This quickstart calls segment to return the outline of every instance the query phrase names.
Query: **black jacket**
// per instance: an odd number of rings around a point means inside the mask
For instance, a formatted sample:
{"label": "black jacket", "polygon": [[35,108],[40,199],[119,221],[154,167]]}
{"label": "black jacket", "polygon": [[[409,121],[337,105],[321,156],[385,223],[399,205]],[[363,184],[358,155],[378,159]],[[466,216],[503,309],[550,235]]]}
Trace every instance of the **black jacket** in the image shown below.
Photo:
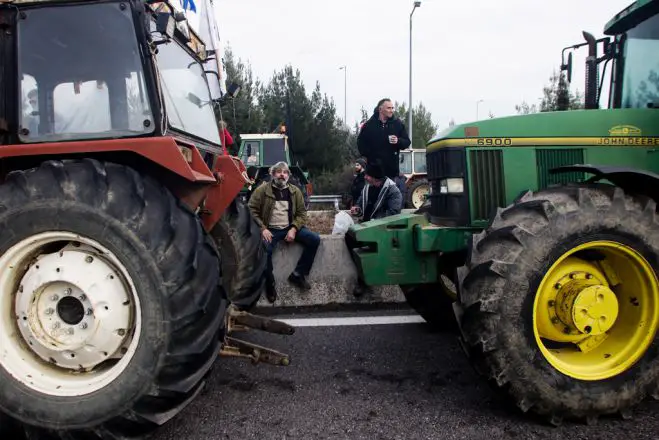
{"label": "black jacket", "polygon": [[[400,119],[393,117],[389,119],[384,123],[380,122],[378,113],[374,113],[372,117],[363,125],[358,137],[358,148],[361,155],[365,157],[369,163],[379,162],[383,169],[386,176],[393,179],[399,176],[399,151],[408,148],[411,143],[404,124]],[[398,137],[398,144],[389,144],[388,135],[394,135]]]}
{"label": "black jacket", "polygon": [[361,194],[363,188],[365,184],[365,176],[363,171],[355,176],[352,183],[351,188],[351,201],[352,205],[356,205],[357,201]]}
{"label": "black jacket", "polygon": [[390,179],[385,179],[376,199],[371,214],[368,218],[364,217],[369,203],[369,193],[370,185],[366,184],[362,190],[362,193],[357,201],[357,206],[361,207],[361,212],[360,216],[362,221],[368,221],[394,215],[401,213],[402,205],[402,194],[394,182]]}

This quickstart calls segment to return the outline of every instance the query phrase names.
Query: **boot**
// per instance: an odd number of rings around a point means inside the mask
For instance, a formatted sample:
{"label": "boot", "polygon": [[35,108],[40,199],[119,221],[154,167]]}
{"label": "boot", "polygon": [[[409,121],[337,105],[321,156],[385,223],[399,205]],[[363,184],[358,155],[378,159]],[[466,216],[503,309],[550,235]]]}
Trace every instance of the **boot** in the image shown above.
{"label": "boot", "polygon": [[295,285],[304,290],[310,290],[311,288],[310,284],[309,284],[304,275],[299,274],[294,271],[295,272],[292,272],[288,278],[288,281]]}

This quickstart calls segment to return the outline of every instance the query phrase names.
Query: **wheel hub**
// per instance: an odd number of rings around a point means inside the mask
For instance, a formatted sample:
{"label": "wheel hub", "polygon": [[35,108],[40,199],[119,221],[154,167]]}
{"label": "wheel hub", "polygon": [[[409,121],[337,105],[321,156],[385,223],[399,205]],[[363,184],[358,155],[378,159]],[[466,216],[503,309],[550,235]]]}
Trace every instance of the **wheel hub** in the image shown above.
{"label": "wheel hub", "polygon": [[58,253],[48,254],[38,258],[21,279],[15,302],[15,312],[18,319],[20,332],[32,351],[45,361],[72,370],[88,370],[114,356],[121,356],[122,347],[126,344],[131,326],[131,311],[128,292],[111,266],[85,247],[68,247]]}
{"label": "wheel hub", "polygon": [[422,185],[422,186],[417,187],[414,191],[412,196],[413,204],[417,208],[421,206],[425,200],[425,196],[429,193],[429,189],[426,185]]}
{"label": "wheel hub", "polygon": [[556,304],[556,313],[560,320],[566,325],[584,334],[594,336],[603,334],[612,328],[618,315],[618,301],[614,292],[609,288],[590,279],[571,281],[559,289]]}

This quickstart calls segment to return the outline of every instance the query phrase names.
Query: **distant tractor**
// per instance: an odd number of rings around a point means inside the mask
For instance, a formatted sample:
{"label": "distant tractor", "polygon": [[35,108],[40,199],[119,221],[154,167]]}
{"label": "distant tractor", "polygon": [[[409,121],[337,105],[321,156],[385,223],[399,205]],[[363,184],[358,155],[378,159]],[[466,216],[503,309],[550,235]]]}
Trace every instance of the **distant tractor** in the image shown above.
{"label": "distant tractor", "polygon": [[285,133],[285,128],[282,128],[282,134],[240,134],[241,143],[238,155],[245,165],[250,182],[246,184],[241,193],[245,199],[249,198],[254,190],[261,184],[270,180],[269,168],[278,162],[282,161],[288,164],[291,171],[291,182],[301,188],[307,208],[309,204],[309,197],[312,193],[312,185],[309,179],[309,173],[302,170],[298,165],[294,165],[292,159],[288,142],[288,137]]}
{"label": "distant tractor", "polygon": [[[567,51],[587,45],[585,110],[540,113],[484,120],[451,127],[427,143],[428,178],[433,188],[428,203],[419,213],[399,215],[352,226],[347,235],[356,243],[353,253],[362,278],[368,285],[400,285],[410,304],[427,320],[437,326],[457,326],[461,343],[475,368],[492,386],[524,412],[534,412],[556,425],[566,418],[591,422],[608,413],[627,417],[631,409],[646,397],[659,397],[659,0],[638,0],[615,16],[604,28],[605,37],[597,39],[584,31],[585,43],[569,46]],[[572,56],[561,64],[570,82]],[[605,85],[608,89],[608,104],[600,91]],[[611,81],[603,81],[607,67]]]}
{"label": "distant tractor", "polygon": [[0,4],[0,20],[3,30],[0,121],[0,332],[0,439],[107,439],[142,438],[180,413],[201,391],[219,354],[284,365],[290,362],[286,355],[233,338],[232,332],[250,327],[290,335],[292,327],[247,313],[263,292],[265,263],[259,230],[237,195],[247,180],[243,163],[223,154],[209,86],[219,80],[210,51],[199,35],[214,18],[211,1],[198,0],[197,9],[205,12],[200,30],[194,28],[178,1],[102,1],[17,0]]}
{"label": "distant tractor", "polygon": [[407,189],[404,207],[410,209],[417,209],[421,207],[426,200],[430,192],[430,185],[427,178],[426,153],[426,149],[408,149],[400,151],[400,173],[404,175],[406,179],[406,187]]}

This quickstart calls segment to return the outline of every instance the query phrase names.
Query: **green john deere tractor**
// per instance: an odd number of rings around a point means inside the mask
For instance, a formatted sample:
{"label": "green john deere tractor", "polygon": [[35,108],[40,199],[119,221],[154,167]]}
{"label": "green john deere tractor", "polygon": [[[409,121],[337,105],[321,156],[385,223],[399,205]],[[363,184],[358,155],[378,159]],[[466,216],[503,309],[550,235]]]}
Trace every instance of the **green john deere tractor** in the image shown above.
{"label": "green john deere tractor", "polygon": [[[427,169],[433,192],[420,211],[353,226],[348,233],[358,244],[353,251],[360,273],[367,285],[400,284],[410,304],[430,323],[440,326],[457,324],[462,345],[478,371],[525,412],[530,410],[557,424],[564,418],[591,420],[605,414],[628,414],[631,408],[647,396],[659,397],[659,212],[659,0],[639,0],[618,14],[605,27],[606,38],[598,39],[584,32],[586,42],[566,49],[587,46],[585,109],[491,119],[452,127],[427,144]],[[605,71],[611,75],[608,105],[600,100]],[[571,78],[571,55],[562,67]]]}

